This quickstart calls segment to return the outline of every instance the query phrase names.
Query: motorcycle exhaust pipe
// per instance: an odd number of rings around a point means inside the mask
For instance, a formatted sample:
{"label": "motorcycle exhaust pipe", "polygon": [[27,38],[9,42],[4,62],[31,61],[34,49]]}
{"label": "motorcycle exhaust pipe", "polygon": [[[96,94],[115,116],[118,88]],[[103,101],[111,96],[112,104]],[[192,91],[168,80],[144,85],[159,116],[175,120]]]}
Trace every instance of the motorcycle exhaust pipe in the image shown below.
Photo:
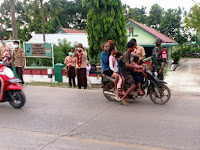
{"label": "motorcycle exhaust pipe", "polygon": [[111,92],[105,91],[104,90],[104,94],[106,94],[112,96],[116,96],[116,94]]}

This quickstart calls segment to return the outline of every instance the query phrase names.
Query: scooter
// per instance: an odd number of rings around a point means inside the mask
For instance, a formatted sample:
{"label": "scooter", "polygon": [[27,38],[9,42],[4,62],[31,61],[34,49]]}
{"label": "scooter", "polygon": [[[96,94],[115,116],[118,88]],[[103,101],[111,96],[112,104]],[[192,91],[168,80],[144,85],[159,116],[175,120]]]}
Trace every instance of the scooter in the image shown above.
{"label": "scooter", "polygon": [[22,92],[23,88],[19,83],[22,81],[19,79],[15,78],[13,71],[9,68],[7,67],[5,63],[1,62],[0,63],[0,103],[5,102],[9,102],[11,106],[18,109],[24,106],[26,99],[24,92],[23,91]]}
{"label": "scooter", "polygon": [[[144,79],[142,83],[142,88],[145,93],[145,89],[147,89],[146,96],[150,95],[149,96],[152,102],[156,104],[162,105],[166,103],[170,100],[171,96],[171,92],[167,85],[166,85],[167,83],[165,81],[161,80],[159,80],[155,74],[151,71],[146,68],[145,69],[143,73],[144,75]],[[105,96],[109,101],[115,101],[115,92],[114,79],[107,76],[104,76],[103,87],[102,85],[104,97]],[[138,90],[138,87],[136,87],[135,91],[134,91],[130,94],[128,98],[131,99],[140,99],[145,95],[140,95],[137,90]],[[129,87],[130,89],[130,85],[125,84],[125,87],[126,91]],[[121,94],[120,96],[122,96]]]}

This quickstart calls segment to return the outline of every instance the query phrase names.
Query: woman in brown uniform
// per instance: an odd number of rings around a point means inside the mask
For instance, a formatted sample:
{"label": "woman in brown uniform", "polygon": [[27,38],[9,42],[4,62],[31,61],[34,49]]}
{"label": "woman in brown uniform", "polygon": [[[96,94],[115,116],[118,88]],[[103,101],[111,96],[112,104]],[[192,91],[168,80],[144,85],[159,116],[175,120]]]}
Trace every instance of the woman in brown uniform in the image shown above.
{"label": "woman in brown uniform", "polygon": [[81,43],[79,43],[78,42],[77,47],[75,50],[74,57],[76,57],[76,62],[77,76],[78,84],[78,88],[81,89],[81,87],[84,87],[85,90],[87,88],[87,84],[86,69],[87,52],[86,49],[85,51]]}
{"label": "woman in brown uniform", "polygon": [[76,62],[76,58],[71,56],[73,55],[73,53],[71,49],[69,52],[69,57],[68,55],[65,59],[65,63],[64,61],[66,68],[66,72],[68,76],[69,80],[69,86],[72,87],[72,81],[70,80],[73,80],[73,86],[76,87],[75,77],[76,73],[75,72]]}

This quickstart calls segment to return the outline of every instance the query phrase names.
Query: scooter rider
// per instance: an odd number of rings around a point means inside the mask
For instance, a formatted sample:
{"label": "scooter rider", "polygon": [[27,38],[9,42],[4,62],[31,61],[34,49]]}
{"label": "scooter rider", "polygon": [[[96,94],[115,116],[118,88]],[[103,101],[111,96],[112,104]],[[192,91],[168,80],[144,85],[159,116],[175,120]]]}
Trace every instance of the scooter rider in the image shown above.
{"label": "scooter rider", "polygon": [[121,100],[122,102],[125,106],[129,106],[130,105],[126,100],[128,96],[131,92],[135,90],[136,87],[134,78],[133,73],[133,69],[135,68],[139,68],[143,69],[143,66],[138,65],[134,64],[135,65],[131,64],[131,54],[135,49],[137,45],[135,41],[129,41],[127,47],[128,45],[128,49],[123,56],[123,66],[124,76],[126,84],[130,85],[131,86],[127,91],[125,95],[123,96]]}
{"label": "scooter rider", "polygon": [[6,46],[7,40],[7,39],[4,35],[1,40],[2,44],[0,47],[0,61],[2,61],[7,64],[7,68],[8,67],[12,70],[13,69],[11,64],[13,59],[12,54],[11,48],[7,45]]}

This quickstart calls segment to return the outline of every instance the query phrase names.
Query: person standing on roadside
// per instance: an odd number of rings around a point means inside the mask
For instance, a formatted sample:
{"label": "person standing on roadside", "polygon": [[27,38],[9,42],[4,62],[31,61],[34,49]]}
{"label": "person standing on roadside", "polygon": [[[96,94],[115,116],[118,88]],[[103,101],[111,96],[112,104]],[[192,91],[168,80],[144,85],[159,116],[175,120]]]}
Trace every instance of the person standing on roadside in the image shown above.
{"label": "person standing on roadside", "polygon": [[69,56],[66,57],[64,63],[66,67],[66,70],[65,70],[68,76],[69,80],[69,86],[72,87],[72,80],[73,82],[73,86],[76,87],[75,77],[76,75],[76,70],[75,72],[76,66],[76,58],[71,56],[73,56],[73,51],[71,50],[69,50]]}
{"label": "person standing on roadside", "polygon": [[76,57],[76,64],[77,74],[78,84],[78,88],[81,89],[81,87],[84,87],[84,89],[87,89],[87,84],[86,69],[87,53],[88,52],[84,49],[82,44],[80,43],[78,43],[77,46],[76,50],[75,48],[75,52],[73,56],[74,57]]}
{"label": "person standing on roadside", "polygon": [[11,48],[7,45],[6,46],[7,41],[7,37],[3,36],[1,40],[2,44],[0,47],[0,60],[4,62],[6,65],[7,63],[7,67],[8,67],[12,70],[13,70],[12,63],[13,59],[12,52]]}
{"label": "person standing on roadside", "polygon": [[157,38],[156,41],[156,46],[153,50],[152,56],[152,60],[153,72],[155,72],[156,73],[158,78],[161,80],[165,79],[164,78],[164,74],[163,72],[165,64],[165,59],[162,58],[162,50],[161,46],[163,41],[162,40],[161,38]]}
{"label": "person standing on roadside", "polygon": [[14,65],[16,69],[16,72],[18,76],[21,81],[22,86],[24,84],[23,75],[23,70],[25,66],[25,54],[23,49],[19,48],[19,44],[21,44],[17,41],[15,41],[13,42],[14,46],[14,50],[13,54],[14,58]]}

